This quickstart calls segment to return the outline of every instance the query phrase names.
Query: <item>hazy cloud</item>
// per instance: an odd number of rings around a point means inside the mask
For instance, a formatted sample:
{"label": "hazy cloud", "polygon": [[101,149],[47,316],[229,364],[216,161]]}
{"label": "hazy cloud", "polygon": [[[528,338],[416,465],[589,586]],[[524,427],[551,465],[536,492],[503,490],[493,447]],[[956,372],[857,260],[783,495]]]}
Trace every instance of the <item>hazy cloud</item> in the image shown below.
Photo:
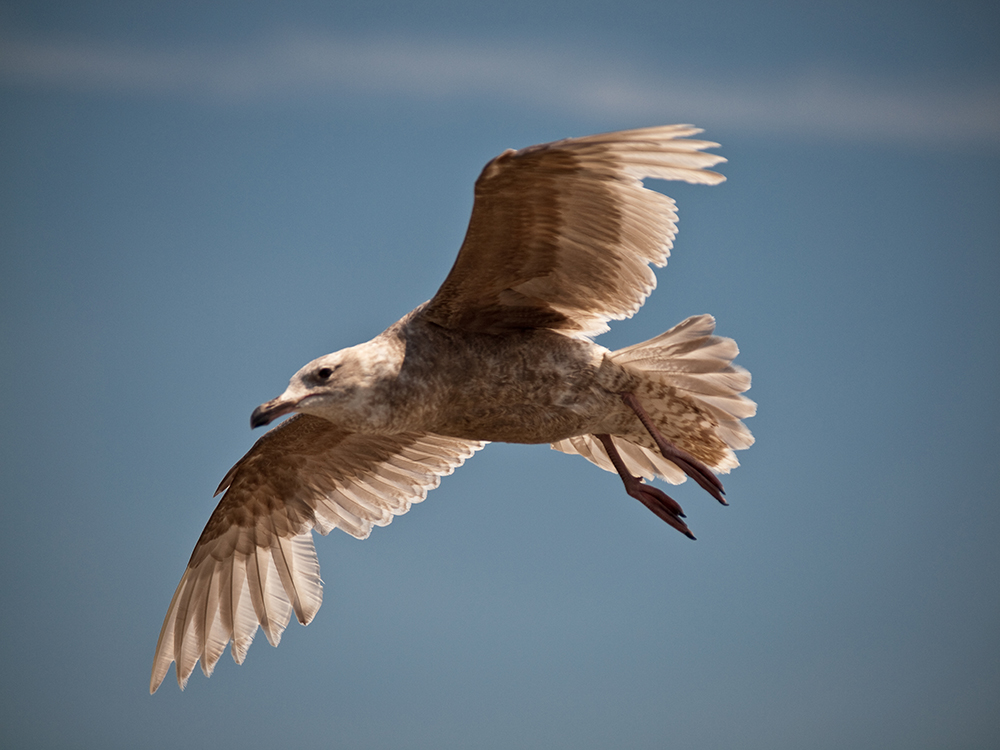
{"label": "hazy cloud", "polygon": [[673,77],[662,70],[647,70],[626,61],[585,57],[572,50],[462,41],[385,38],[345,38],[304,33],[285,33],[254,43],[216,47],[151,48],[79,40],[0,37],[0,85],[130,95],[196,97],[226,105],[308,97],[312,101],[350,93],[450,100],[487,98],[516,106],[575,112],[585,116],[626,115],[633,120],[681,119],[731,125],[767,132],[788,132],[853,139],[899,140],[940,145],[956,142],[1000,146],[1000,85],[994,82],[886,82],[823,70],[783,75],[746,71],[737,79]]}

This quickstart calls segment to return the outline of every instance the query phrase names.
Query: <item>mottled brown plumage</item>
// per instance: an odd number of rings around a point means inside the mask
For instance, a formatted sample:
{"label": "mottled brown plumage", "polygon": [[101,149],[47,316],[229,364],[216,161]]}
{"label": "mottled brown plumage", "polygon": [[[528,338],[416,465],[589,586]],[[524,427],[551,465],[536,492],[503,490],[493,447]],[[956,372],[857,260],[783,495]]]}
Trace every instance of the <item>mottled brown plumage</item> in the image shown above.
{"label": "mottled brown plumage", "polygon": [[687,475],[723,503],[722,486],[711,470],[727,472],[738,464],[732,451],[748,447],[753,439],[740,420],[755,413],[753,402],[741,395],[750,385],[749,373],[731,363],[738,351],[731,340],[713,336],[714,320],[706,314],[689,319],[652,340],[612,352],[590,341],[612,320],[632,316],[656,284],[648,264],[665,265],[676,231],[674,201],[641,185],[644,176],[714,185],[724,178],[706,169],[724,160],[701,151],[716,144],[686,138],[700,131],[689,126],[666,126],[566,140],[505,153],[488,163],[477,182],[469,230],[455,263],[436,296],[371,341],[318,358],[297,372],[283,395],[255,409],[251,422],[258,427],[292,411],[298,414],[265,434],[225,477],[217,491],[225,493],[198,542],[168,610],[155,654],[150,690],[155,692],[173,661],[182,688],[199,660],[208,675],[231,639],[234,659],[241,663],[258,625],[275,646],[292,613],[305,625],[317,614],[323,589],[311,534],[339,528],[361,539],[402,513],[487,442],[546,443],[620,474],[627,491],[677,530],[691,536],[679,504],[660,490],[641,481],[659,476],[677,484]]}

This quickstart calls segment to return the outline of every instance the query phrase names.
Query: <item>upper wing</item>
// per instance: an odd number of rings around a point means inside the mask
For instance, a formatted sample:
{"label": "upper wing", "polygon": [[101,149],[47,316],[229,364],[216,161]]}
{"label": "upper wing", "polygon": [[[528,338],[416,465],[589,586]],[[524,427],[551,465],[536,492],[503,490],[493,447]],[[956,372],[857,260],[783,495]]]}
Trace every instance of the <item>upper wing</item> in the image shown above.
{"label": "upper wing", "polygon": [[350,432],[315,416],[297,415],[265,434],[224,478],[217,492],[227,490],[201,535],[170,604],[156,647],[150,689],[154,693],[174,660],[182,690],[199,659],[205,674],[209,676],[231,638],[233,658],[241,664],[259,624],[272,645],[277,645],[293,610],[301,624],[309,624],[322,603],[322,583],[311,533],[313,527],[325,535],[336,526],[359,538],[367,537],[373,525],[385,525],[417,502],[485,443],[426,434],[370,435]]}
{"label": "upper wing", "polygon": [[446,280],[421,314],[442,326],[480,332],[495,332],[523,328],[548,328],[579,336],[592,336],[607,330],[606,320],[631,317],[656,285],[655,277],[648,264],[665,265],[676,231],[675,203],[668,197],[643,187],[641,180],[647,177],[716,185],[726,178],[705,169],[726,160],[719,155],[700,152],[719,144],[684,138],[702,131],[689,125],[675,125],[618,132],[566,140],[506,152],[489,162],[476,182],[474,206],[468,231],[457,259]]}

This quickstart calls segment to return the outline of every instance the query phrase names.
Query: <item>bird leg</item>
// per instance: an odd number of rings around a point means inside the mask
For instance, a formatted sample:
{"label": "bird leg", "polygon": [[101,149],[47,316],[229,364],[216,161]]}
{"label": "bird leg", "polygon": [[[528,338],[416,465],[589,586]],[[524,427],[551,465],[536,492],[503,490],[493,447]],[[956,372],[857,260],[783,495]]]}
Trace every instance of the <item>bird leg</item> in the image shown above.
{"label": "bird leg", "polygon": [[629,495],[638,500],[655,514],[671,526],[690,538],[695,539],[691,531],[681,518],[685,515],[680,505],[673,499],[657,488],[644,484],[641,478],[633,476],[628,470],[615,445],[610,435],[606,434],[594,435],[603,445],[612,463],[619,474]]}
{"label": "bird leg", "polygon": [[648,414],[633,393],[628,392],[621,394],[623,401],[636,415],[658,446],[663,456],[675,464],[690,477],[723,505],[729,505],[723,496],[724,492],[722,483],[708,467],[689,453],[677,447],[666,439],[652,421]]}

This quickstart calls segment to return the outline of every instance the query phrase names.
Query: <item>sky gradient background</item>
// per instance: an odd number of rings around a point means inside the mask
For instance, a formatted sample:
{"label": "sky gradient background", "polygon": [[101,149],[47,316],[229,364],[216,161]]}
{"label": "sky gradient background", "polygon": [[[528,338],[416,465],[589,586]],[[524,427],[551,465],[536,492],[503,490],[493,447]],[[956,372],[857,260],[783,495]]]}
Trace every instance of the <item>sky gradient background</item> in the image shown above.
{"label": "sky gradient background", "polygon": [[[0,622],[0,745],[37,748],[318,747],[383,748],[994,748],[1000,745],[1000,516],[997,451],[1000,446],[1000,14],[989,3],[706,1],[682,5],[662,2],[350,3],[2,3],[0,10],[0,374],[3,390]],[[163,615],[226,471],[253,443],[250,410],[281,392],[295,369],[316,356],[370,338],[437,290],[464,236],[478,170],[501,150],[596,131],[693,121],[722,144],[727,182],[715,188],[655,183],[679,201],[680,237],[657,290],[638,315],[598,339],[611,349],[649,338],[690,315],[709,311],[739,344],[760,414],[748,423],[758,439],[725,482],[732,507],[722,508],[689,482],[676,490],[698,542],[688,542],[623,493],[618,477],[541,446],[489,445],[405,516],[360,543],[339,532],[317,539],[326,603],[308,629],[291,623],[278,650],[259,635],[241,669],[224,656],[210,681],[197,671],[182,694],[170,675],[155,697],[147,694],[150,664]]]}

